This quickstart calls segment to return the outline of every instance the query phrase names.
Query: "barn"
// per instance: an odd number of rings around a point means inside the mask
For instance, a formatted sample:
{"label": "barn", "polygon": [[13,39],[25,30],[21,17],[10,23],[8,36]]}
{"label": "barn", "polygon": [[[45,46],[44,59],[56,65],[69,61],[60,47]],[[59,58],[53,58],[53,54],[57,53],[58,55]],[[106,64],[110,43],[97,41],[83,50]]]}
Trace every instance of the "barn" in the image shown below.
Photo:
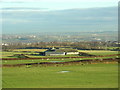
{"label": "barn", "polygon": [[45,52],[46,53],[43,55],[48,56],[61,55],[65,55],[65,52],[55,51],[49,51]]}
{"label": "barn", "polygon": [[43,55],[46,56],[61,55],[68,55],[79,54],[79,52],[75,49],[70,49],[72,48],[68,49],[57,49],[53,48],[51,49],[46,50],[48,51],[43,52]]}

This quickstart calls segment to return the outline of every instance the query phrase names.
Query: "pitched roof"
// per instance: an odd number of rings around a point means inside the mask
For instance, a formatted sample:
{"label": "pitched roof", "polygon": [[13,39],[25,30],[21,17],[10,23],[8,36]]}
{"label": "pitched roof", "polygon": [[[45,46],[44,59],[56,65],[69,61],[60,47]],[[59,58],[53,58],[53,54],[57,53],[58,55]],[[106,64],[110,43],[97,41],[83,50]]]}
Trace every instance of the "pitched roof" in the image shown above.
{"label": "pitched roof", "polygon": [[79,52],[75,49],[68,48],[70,49],[53,49],[55,50],[51,49],[50,49],[44,52]]}
{"label": "pitched roof", "polygon": [[79,52],[75,49],[56,49],[56,51],[60,51],[67,52]]}

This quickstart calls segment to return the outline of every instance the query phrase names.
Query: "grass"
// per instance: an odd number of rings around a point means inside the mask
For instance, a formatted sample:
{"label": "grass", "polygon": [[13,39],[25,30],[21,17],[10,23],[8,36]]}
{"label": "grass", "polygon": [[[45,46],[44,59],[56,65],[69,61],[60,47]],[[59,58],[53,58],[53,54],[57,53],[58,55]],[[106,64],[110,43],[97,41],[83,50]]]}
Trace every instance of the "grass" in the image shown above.
{"label": "grass", "polygon": [[62,59],[35,59],[31,60],[33,59],[29,60],[23,60],[25,59],[19,60],[4,60],[3,59],[2,64],[16,64],[29,63],[33,63],[46,62],[59,61],[65,62],[70,61],[83,60],[84,60],[88,59],[86,60],[91,59],[103,59],[112,58],[116,58],[116,56],[113,56],[109,57],[103,57],[89,58],[85,57],[87,58],[76,58]]}
{"label": "grass", "polygon": [[118,51],[114,51],[102,50],[78,50],[79,52],[83,52],[95,55],[107,55],[118,54]]}
{"label": "grass", "polygon": [[[96,64],[92,64],[80,65],[81,64],[73,65],[68,65],[56,67],[57,66],[46,66],[48,67],[43,66],[39,66],[35,67],[31,66],[30,68],[26,68],[26,66],[18,67],[4,67],[2,68],[3,74],[2,82],[3,84],[3,88],[117,88],[118,86],[118,65],[117,63],[113,63],[105,64],[100,63]],[[41,60],[43,59],[25,60],[4,60],[3,59],[2,64],[12,64],[31,63],[45,62],[58,61],[64,61],[62,62],[78,60],[93,59],[110,58],[114,58],[117,56],[107,56],[105,57],[101,57],[91,58],[85,57],[87,58],[77,58],[57,59]],[[12,52],[1,52],[0,53],[2,53],[2,58],[17,58],[12,55],[17,54],[28,54],[27,56],[36,58],[43,57],[41,58],[52,57],[61,57],[61,56],[40,56],[39,55],[39,54],[34,52],[39,51],[45,51],[41,49],[17,49]],[[83,50],[79,50],[79,52],[84,52],[95,55],[109,55],[118,54],[118,52],[116,51],[95,50],[90,51]],[[65,55],[67,56],[62,56],[63,57],[68,57],[79,56],[77,55]],[[69,71],[71,72],[61,73],[59,72],[62,71]],[[24,51],[31,51],[29,52],[22,52]],[[32,54],[37,54],[35,55],[30,55]]]}
{"label": "grass", "polygon": [[[7,68],[9,67],[3,67],[3,88],[117,88],[118,86],[118,68],[117,64],[88,64],[86,65],[75,65],[59,67],[50,66],[46,67],[33,67],[29,68],[23,67],[13,67]],[[71,72],[62,73],[58,73],[61,71],[69,71]]]}
{"label": "grass", "polygon": [[110,50],[115,49],[119,48],[120,50],[120,47],[107,47],[107,49],[112,49]]}
{"label": "grass", "polygon": [[1,52],[0,53],[2,53],[2,58],[14,58],[16,57],[11,57],[15,54],[31,54],[33,53],[23,52],[7,52],[3,51],[5,52]]}
{"label": "grass", "polygon": [[[39,53],[35,53],[35,51],[44,51],[44,49],[31,49],[29,50],[28,48],[28,51],[32,51],[30,52],[21,52],[23,51],[20,49],[18,49],[18,52],[13,52],[15,51],[11,52],[1,52],[0,53],[2,53],[2,58],[17,58],[12,55],[17,54],[29,54],[27,56],[35,58],[44,57],[66,57],[71,56],[69,57],[76,56],[80,56],[78,55],[72,55],[58,56],[40,56]],[[79,52],[83,52],[88,53],[94,55],[107,55],[118,54],[118,51],[114,51],[102,50],[78,50]],[[31,54],[35,54],[36,55],[31,55]],[[23,50],[24,51],[24,48]],[[25,48],[25,50],[26,50],[26,49]]]}
{"label": "grass", "polygon": [[47,50],[45,49],[15,49],[12,51],[29,51],[34,52],[32,51],[37,51],[42,52]]}
{"label": "grass", "polygon": [[[7,61],[5,60],[1,63],[6,64],[14,64],[29,63],[33,63],[44,62],[59,61],[64,61],[62,62],[68,61],[81,60],[90,59],[94,59],[109,58],[114,58],[117,56],[108,56],[104,57],[91,58],[85,57],[87,58],[76,58],[70,59],[71,58],[67,59],[62,59],[64,60],[60,59],[55,59],[43,60],[41,59],[27,60],[22,59],[24,60],[9,60]],[[82,57],[84,56],[75,55],[71,55],[59,56],[39,56],[39,54],[38,53],[30,52],[32,53],[26,52],[21,52],[22,51],[26,51],[24,50],[28,51],[26,50],[31,51],[44,51],[44,49],[19,49],[15,50],[20,52],[3,52],[2,51],[3,56],[2,54],[3,58],[18,58],[12,55],[17,54],[29,54],[26,56],[33,58],[37,58],[42,57],[42,58],[57,57],[72,57],[76,56],[77,57],[77,56]],[[118,52],[117,51],[113,51],[99,50],[79,50],[79,52],[84,52],[95,55],[107,55],[118,54]],[[35,55],[30,55],[32,54],[37,54]]]}

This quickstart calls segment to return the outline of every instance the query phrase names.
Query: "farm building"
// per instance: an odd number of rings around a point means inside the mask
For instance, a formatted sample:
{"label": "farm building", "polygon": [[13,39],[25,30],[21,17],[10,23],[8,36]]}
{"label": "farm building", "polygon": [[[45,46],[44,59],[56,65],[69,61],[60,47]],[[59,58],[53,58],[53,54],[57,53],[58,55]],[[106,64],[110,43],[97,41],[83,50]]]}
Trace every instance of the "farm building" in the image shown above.
{"label": "farm building", "polygon": [[42,55],[46,56],[59,55],[68,55],[79,54],[79,52],[75,49],[55,49],[53,48],[48,50],[42,53],[44,54]]}

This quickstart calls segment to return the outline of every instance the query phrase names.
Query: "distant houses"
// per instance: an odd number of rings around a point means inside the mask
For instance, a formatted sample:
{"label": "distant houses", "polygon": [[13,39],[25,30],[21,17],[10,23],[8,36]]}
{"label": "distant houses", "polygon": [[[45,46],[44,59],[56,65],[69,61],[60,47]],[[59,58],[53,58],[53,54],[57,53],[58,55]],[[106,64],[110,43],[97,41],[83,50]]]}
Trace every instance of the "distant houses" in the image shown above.
{"label": "distant houses", "polygon": [[68,48],[66,49],[61,48],[63,49],[59,49],[51,48],[53,49],[49,49],[45,51],[42,53],[41,54],[45,56],[49,56],[60,55],[75,55],[80,53],[75,49]]}

